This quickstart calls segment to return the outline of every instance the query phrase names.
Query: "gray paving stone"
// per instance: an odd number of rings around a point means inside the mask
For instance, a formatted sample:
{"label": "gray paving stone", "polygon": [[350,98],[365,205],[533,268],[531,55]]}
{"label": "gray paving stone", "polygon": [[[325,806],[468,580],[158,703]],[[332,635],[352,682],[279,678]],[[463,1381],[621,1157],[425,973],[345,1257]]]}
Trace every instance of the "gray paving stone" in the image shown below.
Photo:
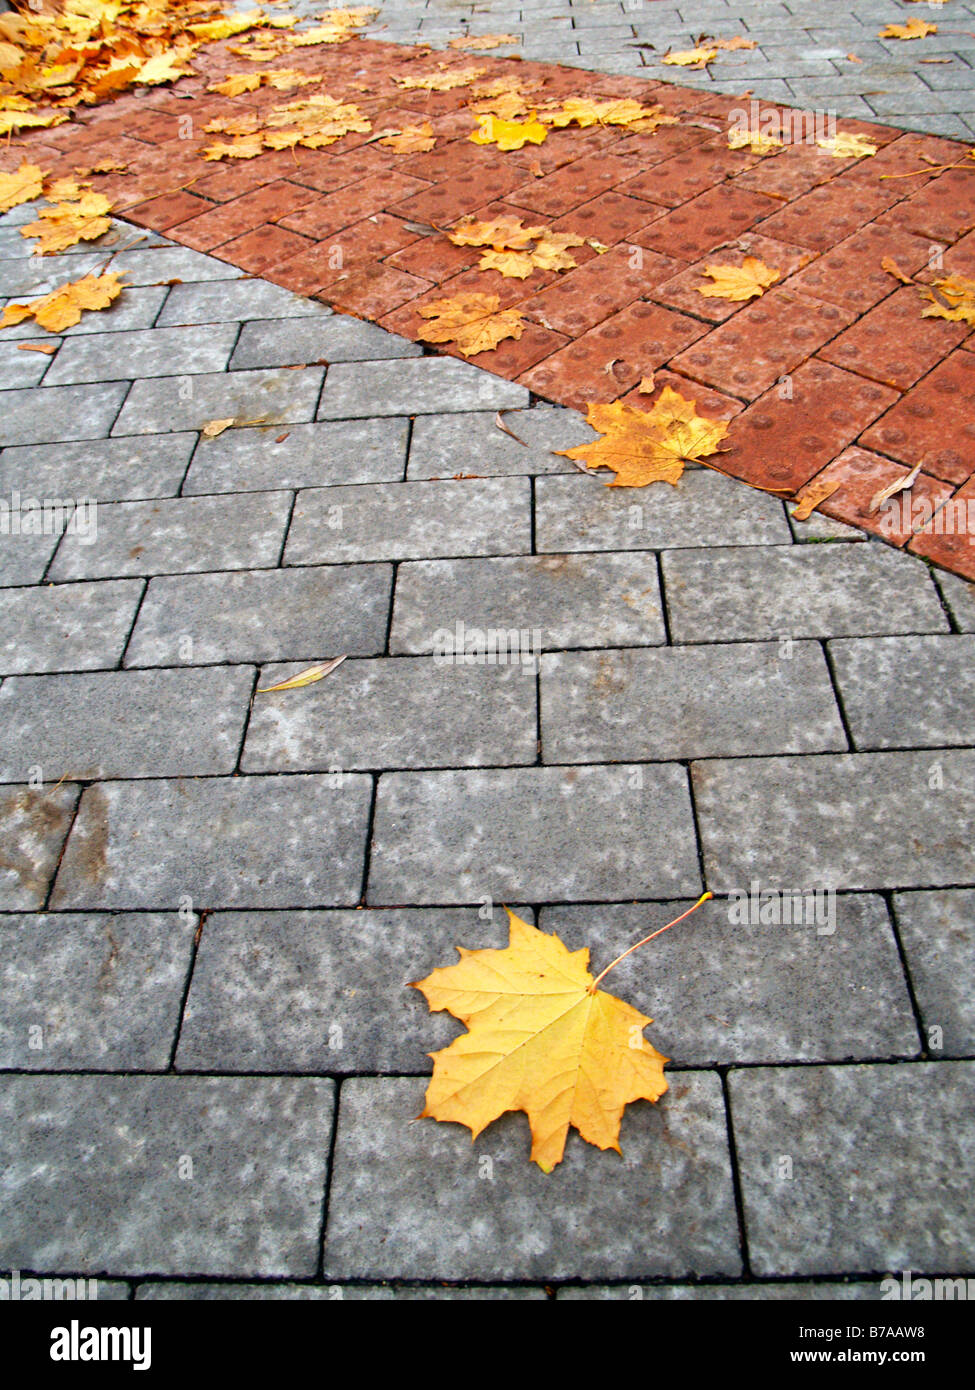
{"label": "gray paving stone", "polygon": [[80,253],[72,256],[67,265],[59,259],[34,257],[33,252],[34,242],[30,240],[31,254],[28,258],[19,257],[0,261],[0,293],[20,303],[45,295],[70,278],[79,278],[105,264],[105,253],[92,250],[89,245]]}
{"label": "gray paving stone", "polygon": [[365,420],[295,424],[282,433],[277,426],[231,429],[212,440],[201,439],[183,489],[184,494],[246,491],[279,488],[301,488],[399,481],[403,477],[409,422],[398,417]]}
{"label": "gray paving stone", "polygon": [[936,1058],[971,1055],[975,1050],[975,891],[968,889],[898,894],[894,896],[894,908],[915,994],[922,1016],[929,1053]]}
{"label": "gray paving stone", "polygon": [[341,1284],[315,1285],[305,1284],[163,1283],[139,1284],[135,1294],[136,1301],[184,1300],[203,1301],[433,1301],[547,1301],[548,1296],[544,1288],[520,1285],[463,1287],[379,1284]]}
{"label": "gray paving stone", "polygon": [[36,911],[43,907],[78,800],[79,789],[70,783],[54,787],[24,786],[0,788],[0,822],[3,826],[3,843],[0,849],[0,911]]}
{"label": "gray paving stone", "polygon": [[329,369],[318,412],[319,420],[382,415],[415,415],[453,411],[493,410],[526,407],[530,401],[527,389],[496,377],[468,363],[442,357],[402,361],[359,363],[339,363]]}
{"label": "gray paving stone", "polygon": [[163,434],[184,429],[199,430],[210,420],[232,418],[253,423],[282,424],[312,420],[323,375],[323,368],[309,368],[303,371],[290,370],[214,373],[180,377],[159,377],[135,382],[112,431],[113,435]]}
{"label": "gray paving stone", "polygon": [[104,504],[97,509],[97,538],[67,533],[63,538],[49,573],[56,580],[94,579],[116,576],[242,569],[273,566],[278,562],[291,508],[291,493],[280,491]]}
{"label": "gray paving stone", "polygon": [[726,644],[716,646],[547,654],[541,662],[541,718],[544,761],[553,763],[694,758],[750,754],[847,750],[847,744],[822,650],[816,643]]}
{"label": "gray paving stone", "polygon": [[880,1285],[873,1283],[775,1283],[675,1285],[654,1285],[568,1286],[557,1291],[556,1301],[759,1301],[763,1302],[794,1301],[879,1301],[881,1297]]}
{"label": "gray paving stone", "polygon": [[232,369],[267,367],[311,363],[323,360],[328,363],[393,358],[419,357],[423,354],[420,346],[370,323],[343,315],[304,319],[254,320],[244,324],[230,364]]}
{"label": "gray paving stone", "polygon": [[[187,1003],[176,1062],[180,1070],[427,1073],[430,1068],[428,1053],[449,1044],[459,1028],[445,1013],[431,1015],[421,995],[407,984],[456,959],[455,945],[504,947],[508,940],[507,918],[501,907],[494,907],[489,921],[479,916],[480,909],[407,909],[272,913],[215,913],[206,919]],[[350,988],[350,968],[356,980]]]}
{"label": "gray paving stone", "polygon": [[[911,1057],[919,1054],[919,1037],[894,936],[883,899],[872,895],[839,895],[832,913],[825,899],[797,898],[789,922],[764,925],[750,922],[749,882],[741,883],[741,899],[717,900],[616,967],[603,986],[655,1019],[646,1032],[653,1045],[681,1066]],[[541,909],[539,928],[556,933],[573,950],[589,945],[594,974],[627,948],[693,905],[687,902],[553,907]]]}
{"label": "gray paving stone", "polygon": [[829,517],[821,512],[813,512],[806,521],[795,521],[792,515],[792,504],[786,504],[784,510],[795,541],[799,543],[814,544],[826,541],[865,541],[869,539],[867,533]]}
{"label": "gray paving stone", "polygon": [[397,1278],[490,1279],[494,1278],[631,1277],[739,1272],[740,1260],[720,1081],[713,1073],[685,1073],[673,1079],[670,1092],[656,1105],[629,1106],[620,1131],[622,1156],[596,1151],[572,1133],[561,1165],[548,1177],[529,1162],[528,1124],[522,1115],[508,1115],[489,1127],[472,1147],[467,1129],[432,1121],[410,1122],[422,1108],[423,1080],[356,1078],[343,1083],[324,1254],[324,1277]]}
{"label": "gray paving stone", "polygon": [[975,851],[967,825],[975,781],[975,750],[946,750],[791,758],[758,758],[696,763],[692,769],[697,810],[709,884],[716,891],[733,891],[754,877],[771,886],[794,883],[798,873],[807,888],[860,889],[951,885],[975,879]]}
{"label": "gray paving stone", "polygon": [[335,654],[372,655],[384,650],[393,573],[390,565],[359,565],[245,572],[154,579],[150,583],[126,655],[126,666],[201,664],[212,662],[320,661]]}
{"label": "gray paving stone", "polygon": [[707,469],[686,472],[678,487],[660,486],[636,494],[633,489],[606,487],[607,473],[597,480],[574,472],[567,476],[540,478],[536,485],[536,541],[539,552],[626,550],[642,550],[673,547],[767,545],[791,542],[792,538],[780,502]]}
{"label": "gray paving stone", "polygon": [[218,372],[226,367],[237,336],[237,326],[233,324],[212,324],[201,327],[183,328],[155,328],[119,333],[88,334],[63,344],[48,372],[45,384],[54,385]]}
{"label": "gray paving stone", "polygon": [[661,645],[665,639],[655,564],[651,556],[623,555],[561,555],[471,560],[457,559],[405,563],[399,567],[390,649],[397,653],[433,651],[439,630],[455,631],[459,622],[469,629],[538,629],[542,647],[625,645]]}
{"label": "gray paving stone", "polygon": [[[37,583],[42,579],[60,538],[61,525],[50,534],[7,534],[0,530],[0,587],[13,587]],[[14,512],[15,524],[27,514],[19,510]],[[0,508],[0,526],[4,517],[10,516]],[[52,524],[56,521],[52,513]]]}
{"label": "gray paving stone", "polygon": [[41,768],[45,782],[56,782],[66,775],[78,780],[155,776],[201,775],[232,772],[236,764],[255,676],[250,666],[10,677],[0,689],[0,723],[5,731],[0,750],[0,781],[23,781],[33,768]]}
{"label": "gray paving stone", "polygon": [[0,1257],[7,1268],[138,1273],[303,1277],[315,1273],[323,1188],[334,1101],[334,1083],[319,1078],[205,1078],[162,1076],[8,1076],[0,1079],[0,1142],[5,1218],[0,1240]]}
{"label": "gray paving stone", "polygon": [[45,498],[94,498],[100,502],[176,495],[198,436],[186,433],[152,437],[121,438],[69,443],[41,444],[7,448],[0,452],[0,492],[8,496],[13,491]]}
{"label": "gray paving stone", "polygon": [[941,571],[937,571],[937,583],[942,592],[960,632],[975,633],[975,585],[966,579]]}
{"label": "gray paving stone", "polygon": [[[18,388],[27,388],[37,386],[42,378],[52,365],[51,358],[42,353],[38,353],[22,350],[21,345],[10,342],[0,342],[0,391]],[[40,342],[43,337],[44,346],[49,346],[52,341],[57,347],[57,340],[52,340],[45,335],[34,334],[35,340]],[[0,406],[4,398],[0,395]]]}
{"label": "gray paving stone", "polygon": [[969,1177],[975,1132],[975,1064],[945,1063],[747,1070],[730,1074],[731,1111],[740,1167],[751,1268],[758,1274],[818,1274],[906,1270],[968,1271],[975,1230],[975,1202]]}
{"label": "gray paving stone", "polygon": [[360,892],[371,789],[369,777],[346,773],[338,776],[261,777],[100,783],[86,789],[63,856],[51,904],[54,909],[120,908],[171,909],[187,896],[202,908],[315,906],[322,901],[342,905],[357,902]]}
{"label": "gray paving stone", "polygon": [[538,406],[531,409],[507,412],[502,417],[503,422],[523,443],[508,436],[496,425],[497,411],[417,416],[413,427],[407,475],[410,479],[452,477],[457,474],[497,475],[575,472],[572,463],[566,459],[557,457],[553,450],[573,447],[597,437],[577,412],[561,407]]}
{"label": "gray paving stone", "polygon": [[656,894],[699,893],[699,873],[685,772],[680,766],[653,764],[639,767],[582,767],[383,774],[379,781],[368,894],[370,903],[472,903],[489,894],[494,900],[609,901],[645,895],[650,885]]}
{"label": "gray paving stone", "polygon": [[[95,333],[100,334],[150,328],[168,292],[164,287],[125,287],[124,292],[105,310],[83,314],[79,323],[63,330],[59,336],[69,338]],[[46,339],[48,335],[38,329],[34,320],[26,320],[20,324],[8,326],[0,332],[0,341],[28,339]]]}
{"label": "gray paving stone", "polygon": [[833,637],[945,631],[948,625],[927,567],[880,544],[840,546],[744,547],[737,549],[681,550],[665,552],[662,559],[665,591],[673,639],[678,643],[797,637]]}
{"label": "gray paving stone", "polygon": [[829,644],[841,698],[855,745],[860,749],[962,745],[971,744],[975,716],[975,636],[943,635],[926,637],[898,637],[839,640]]}
{"label": "gray paving stone", "polygon": [[66,586],[48,586],[0,591],[0,670],[5,674],[25,674],[72,670],[92,670],[116,665],[121,655],[144,587],[139,580],[119,580]]}
{"label": "gray paving stone", "polygon": [[215,281],[224,282],[241,279],[245,272],[225,262],[184,247],[172,245],[161,245],[156,247],[123,251],[115,255],[110,268],[124,278],[127,285],[163,285],[172,280],[187,282]]}
{"label": "gray paving stone", "polygon": [[58,1071],[81,1069],[160,1071],[166,1069],[178,1030],[184,988],[190,967],[196,918],[173,915],[29,915],[0,918],[0,1066],[4,1069]]}
{"label": "gray paving stone", "polygon": [[129,387],[124,381],[103,384],[28,388],[3,392],[3,419],[0,425],[0,446],[106,438],[110,432]]}
{"label": "gray paving stone", "polygon": [[306,490],[297,494],[283,561],[292,565],[380,560],[419,559],[430,557],[523,554],[531,549],[531,487],[528,478],[505,478],[385,483]]}
{"label": "gray paving stone", "polygon": [[[258,696],[252,711],[242,762],[245,771],[312,771],[340,767],[346,769],[375,769],[529,764],[535,761],[537,745],[536,694],[533,666],[438,665],[431,657],[346,661],[325,680],[306,689]],[[297,673],[291,665],[263,668],[257,685],[266,688]]]}
{"label": "gray paving stone", "polygon": [[[177,284],[170,289],[158,321],[159,326],[187,325],[258,318],[262,320],[302,318],[324,319],[330,317],[332,311],[318,302],[290,292],[268,282],[251,278],[233,281],[222,280]],[[233,268],[221,262],[224,271],[233,274]]]}

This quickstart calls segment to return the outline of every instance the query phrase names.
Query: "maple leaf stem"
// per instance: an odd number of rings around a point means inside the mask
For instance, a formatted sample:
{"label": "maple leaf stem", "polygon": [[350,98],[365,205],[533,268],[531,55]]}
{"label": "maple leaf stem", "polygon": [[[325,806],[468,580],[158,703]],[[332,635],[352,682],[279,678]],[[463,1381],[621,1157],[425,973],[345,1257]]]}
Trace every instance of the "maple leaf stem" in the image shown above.
{"label": "maple leaf stem", "polygon": [[707,891],[698,900],[695,904],[670,922],[631,946],[608,964],[594,980],[588,988],[589,994],[594,994],[600,982],[612,969],[628,956],[642,946],[680,922],[697,910],[703,903],[713,897],[713,892]]}

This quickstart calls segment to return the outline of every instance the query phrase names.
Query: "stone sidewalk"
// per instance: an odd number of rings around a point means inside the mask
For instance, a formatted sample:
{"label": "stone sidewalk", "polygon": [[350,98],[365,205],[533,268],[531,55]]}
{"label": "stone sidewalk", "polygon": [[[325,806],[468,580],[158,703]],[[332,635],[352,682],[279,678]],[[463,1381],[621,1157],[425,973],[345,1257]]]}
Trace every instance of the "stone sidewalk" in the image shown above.
{"label": "stone sidewalk", "polygon": [[[37,267],[19,230],[33,212],[19,207],[0,220],[0,297],[31,295],[111,261],[129,285],[115,305],[59,335],[53,356],[20,349],[47,339],[27,326],[0,331],[0,493],[9,527],[46,499],[54,530],[0,538],[0,1270],[99,1278],[103,1298],[875,1298],[885,1273],[974,1275],[975,848],[972,843],[975,587],[822,516],[800,527],[780,500],[693,466],[678,489],[609,490],[552,453],[591,437],[580,415],[508,382],[128,224]],[[627,1111],[620,1158],[573,1140],[551,1177],[531,1166],[524,1117],[506,1116],[475,1143],[454,1126],[417,1122],[429,1060],[456,1030],[404,984],[455,958],[453,948],[504,944],[504,902],[603,964],[707,889],[717,900],[618,967],[613,989],[655,1019],[647,1035],[672,1060],[666,1097]],[[540,629],[538,668],[436,663],[437,632],[454,627]],[[731,898],[756,884],[781,894],[836,890],[828,920],[793,926],[735,920]],[[343,653],[349,658],[320,684],[276,694],[256,692],[305,666]],[[226,416],[264,420],[204,440],[203,424]],[[72,526],[59,526],[54,500],[79,505]]]}

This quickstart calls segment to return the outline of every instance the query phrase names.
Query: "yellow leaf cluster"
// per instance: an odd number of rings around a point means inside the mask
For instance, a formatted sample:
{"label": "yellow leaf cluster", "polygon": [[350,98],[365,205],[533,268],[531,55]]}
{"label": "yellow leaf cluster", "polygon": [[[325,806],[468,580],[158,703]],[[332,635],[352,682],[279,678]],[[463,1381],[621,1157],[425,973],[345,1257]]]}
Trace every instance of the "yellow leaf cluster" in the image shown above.
{"label": "yellow leaf cluster", "polygon": [[541,117],[545,122],[561,129],[572,124],[585,128],[597,125],[623,127],[637,133],[651,133],[660,126],[678,124],[678,118],[664,114],[660,106],[645,107],[634,99],[614,99],[601,102],[584,98],[567,98],[558,108],[544,111]]}
{"label": "yellow leaf cluster", "polygon": [[506,120],[497,115],[489,113],[481,116],[477,128],[468,138],[473,142],[480,145],[495,144],[502,153],[521,149],[527,143],[542,144],[548,136],[548,129],[537,120],[533,112],[526,121]]}
{"label": "yellow leaf cluster", "polygon": [[104,309],[120,294],[122,287],[117,273],[111,272],[98,276],[88,275],[77,281],[63,285],[41,298],[25,303],[14,303],[7,305],[0,320],[0,328],[20,323],[26,318],[33,317],[39,326],[51,332],[59,332],[78,323],[84,311]]}
{"label": "yellow leaf cluster", "polygon": [[451,68],[445,64],[440,64],[436,72],[413,76],[398,77],[394,79],[398,86],[406,90],[445,91],[468,85],[484,75],[486,68]]}
{"label": "yellow leaf cluster", "polygon": [[41,209],[36,220],[20,228],[21,236],[39,238],[32,254],[47,255],[62,251],[84,240],[93,240],[110,230],[111,222],[107,214],[113,205],[107,198],[90,190],[89,186],[80,186],[71,180],[63,179],[52,185],[46,194],[54,205]]}
{"label": "yellow leaf cluster", "polygon": [[515,309],[501,310],[499,296],[475,292],[468,292],[430,302],[417,309],[418,315],[432,321],[421,329],[418,335],[423,341],[434,343],[454,343],[466,358],[494,348],[501,341],[508,338],[520,339],[524,328],[521,315]]}
{"label": "yellow leaf cluster", "polygon": [[40,196],[43,188],[44,174],[38,166],[23,161],[18,170],[12,173],[0,173],[0,214],[9,211],[13,207],[32,200]]}
{"label": "yellow leaf cluster", "polygon": [[448,233],[448,237],[455,245],[485,247],[478,268],[485,270],[495,269],[508,278],[527,278],[534,269],[557,271],[574,268],[577,263],[569,253],[569,248],[584,244],[584,239],[572,233],[558,233],[541,226],[523,226],[522,220],[512,215],[503,215],[486,222],[469,219],[460,223]]}
{"label": "yellow leaf cluster", "polygon": [[424,122],[420,125],[405,127],[397,131],[391,131],[379,139],[379,144],[390,148],[397,154],[427,152],[435,148],[436,140],[430,122]]}
{"label": "yellow leaf cluster", "polygon": [[475,1138],[493,1121],[510,1110],[527,1114],[532,1136],[531,1158],[547,1174],[562,1160],[570,1126],[595,1147],[619,1151],[620,1124],[626,1105],[642,1098],[654,1102],[668,1089],[663,1070],[667,1060],[643,1036],[643,1030],[652,1020],[623,1001],[598,988],[589,968],[589,948],[570,952],[556,934],[545,934],[508,911],[510,940],[505,949],[459,950],[460,962],[437,970],[413,986],[422,992],[431,1011],[448,1011],[469,1030],[432,1056],[434,1067],[421,1116],[465,1125]]}
{"label": "yellow leaf cluster", "polygon": [[203,159],[211,161],[226,158],[254,158],[265,149],[278,150],[299,146],[316,149],[332,144],[348,132],[365,133],[371,131],[371,124],[354,104],[342,102],[326,94],[318,94],[276,107],[261,119],[257,114],[248,114],[239,118],[214,120],[204,128],[209,132],[220,132],[237,136],[232,144],[218,142],[203,149]]}
{"label": "yellow leaf cluster", "polygon": [[935,282],[934,290],[926,289],[921,291],[924,298],[930,301],[929,306],[922,311],[922,317],[937,317],[953,322],[964,322],[975,326],[975,281],[958,275],[954,275]]}
{"label": "yellow leaf cluster", "polygon": [[651,411],[638,410],[621,402],[588,405],[587,423],[603,437],[596,441],[559,452],[592,468],[606,468],[617,474],[608,486],[643,486],[660,480],[677,485],[687,461],[699,461],[715,453],[729,430],[728,422],[708,419],[698,415],[695,404],[666,385]]}
{"label": "yellow leaf cluster", "polygon": [[487,51],[503,46],[515,45],[521,42],[518,36],[507,34],[467,35],[449,40],[448,47],[456,49],[465,49]]}
{"label": "yellow leaf cluster", "polygon": [[877,155],[877,146],[868,141],[860,135],[848,133],[839,133],[832,137],[817,140],[817,146],[825,150],[835,158],[859,158]]}

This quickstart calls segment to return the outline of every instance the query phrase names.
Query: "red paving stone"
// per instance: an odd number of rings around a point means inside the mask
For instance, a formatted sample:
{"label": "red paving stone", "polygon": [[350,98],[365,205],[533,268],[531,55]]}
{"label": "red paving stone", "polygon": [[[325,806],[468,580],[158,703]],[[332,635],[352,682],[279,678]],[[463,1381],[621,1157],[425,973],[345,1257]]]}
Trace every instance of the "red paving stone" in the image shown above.
{"label": "red paving stone", "polygon": [[[851,120],[839,126],[878,145],[876,157],[842,161],[804,140],[765,157],[726,148],[725,130],[744,100],[660,82],[503,58],[445,53],[356,39],[342,46],[294,51],[285,65],[322,76],[322,85],[282,94],[266,89],[231,100],[206,91],[207,84],[244,65],[220,43],[198,51],[197,75],[137,97],[130,91],[60,127],[21,135],[0,147],[0,170],[16,167],[25,154],[58,176],[112,157],[127,164],[127,172],[85,176],[131,221],[418,341],[423,303],[471,289],[498,294],[500,306],[521,308],[524,334],[470,360],[555,402],[579,407],[619,398],[646,410],[667,384],[696,402],[701,413],[733,421],[720,468],[745,482],[786,495],[818,477],[843,481],[820,510],[975,579],[975,549],[956,524],[975,499],[975,337],[969,325],[922,318],[922,296],[882,269],[885,256],[923,283],[951,273],[975,278],[975,169],[936,169],[965,159],[966,144]],[[679,123],[646,135],[608,126],[554,130],[544,144],[506,153],[467,138],[477,121],[468,87],[439,93],[400,88],[395,78],[434,70],[441,63],[520,80],[537,108],[565,97],[635,98],[677,117]],[[255,114],[318,90],[357,104],[373,126],[318,150],[295,148],[240,161],[203,161],[200,150],[216,138],[202,130],[214,118]],[[535,272],[523,281],[477,270],[480,250],[451,244],[443,231],[462,217],[505,214],[587,238],[569,272]],[[738,265],[750,253],[782,272],[782,279],[761,298],[740,303],[701,296],[706,264]],[[893,528],[869,509],[872,497],[920,463],[924,466],[910,498],[936,512],[932,524],[916,533],[909,509]],[[430,119],[438,144],[427,153],[398,154],[374,140],[376,132]],[[761,103],[787,129],[795,113]],[[650,372],[656,377],[652,396],[636,389]]]}

